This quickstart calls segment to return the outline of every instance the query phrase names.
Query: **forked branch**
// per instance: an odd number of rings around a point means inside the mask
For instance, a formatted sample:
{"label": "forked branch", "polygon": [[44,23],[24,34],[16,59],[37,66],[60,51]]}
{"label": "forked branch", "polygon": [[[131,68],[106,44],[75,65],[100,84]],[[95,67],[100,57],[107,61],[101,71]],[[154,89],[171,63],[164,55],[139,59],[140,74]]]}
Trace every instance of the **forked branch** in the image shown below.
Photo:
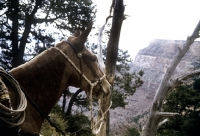
{"label": "forked branch", "polygon": [[183,45],[182,49],[180,48],[176,55],[171,64],[164,75],[160,85],[157,91],[153,101],[153,105],[151,109],[150,110],[150,114],[143,132],[143,136],[155,136],[157,132],[158,125],[162,118],[161,119],[160,115],[164,116],[164,115],[168,116],[171,114],[157,114],[161,112],[163,101],[165,98],[168,92],[183,80],[196,74],[200,75],[200,71],[193,71],[193,72],[180,77],[179,78],[171,79],[173,72],[174,74],[175,69],[189,48],[196,38],[199,38],[200,26],[200,21],[199,21],[191,36],[188,36],[187,39]]}

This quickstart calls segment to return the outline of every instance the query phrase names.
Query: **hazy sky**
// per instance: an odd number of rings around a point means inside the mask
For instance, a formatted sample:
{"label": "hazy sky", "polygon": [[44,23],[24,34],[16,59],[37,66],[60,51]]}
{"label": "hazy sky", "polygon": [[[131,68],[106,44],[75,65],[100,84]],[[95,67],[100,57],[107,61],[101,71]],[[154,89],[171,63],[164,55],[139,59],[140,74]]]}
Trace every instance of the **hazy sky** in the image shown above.
{"label": "hazy sky", "polygon": [[[200,19],[200,0],[124,0],[124,4],[126,5],[125,14],[130,15],[123,23],[120,40],[119,48],[124,50],[128,50],[129,54],[131,55],[132,59],[134,59],[138,51],[143,48],[147,46],[152,40],[157,39],[185,40],[193,31],[197,24]],[[96,26],[99,25],[101,26],[104,22],[109,13],[109,8],[111,4],[112,0],[93,0],[93,2],[97,3],[97,10],[98,8]]]}

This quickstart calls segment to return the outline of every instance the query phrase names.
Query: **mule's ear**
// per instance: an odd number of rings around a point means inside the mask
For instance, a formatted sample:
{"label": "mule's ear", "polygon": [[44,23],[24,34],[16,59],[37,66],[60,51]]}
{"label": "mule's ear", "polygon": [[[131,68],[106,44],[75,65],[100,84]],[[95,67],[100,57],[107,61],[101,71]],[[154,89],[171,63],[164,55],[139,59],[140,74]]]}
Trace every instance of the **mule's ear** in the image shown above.
{"label": "mule's ear", "polygon": [[90,23],[86,30],[84,30],[78,38],[82,45],[83,44],[85,43],[90,32],[92,28],[93,22],[90,22]]}
{"label": "mule's ear", "polygon": [[80,28],[78,27],[74,34],[73,35],[73,36],[78,37],[80,34]]}

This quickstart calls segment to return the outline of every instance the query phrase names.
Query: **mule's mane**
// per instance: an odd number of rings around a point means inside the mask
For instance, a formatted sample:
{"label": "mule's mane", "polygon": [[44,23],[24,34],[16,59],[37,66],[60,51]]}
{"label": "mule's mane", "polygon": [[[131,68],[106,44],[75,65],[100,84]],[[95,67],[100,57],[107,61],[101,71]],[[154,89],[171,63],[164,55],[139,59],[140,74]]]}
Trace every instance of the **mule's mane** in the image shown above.
{"label": "mule's mane", "polygon": [[65,40],[63,40],[59,42],[55,45],[56,47],[61,45],[65,43]]}

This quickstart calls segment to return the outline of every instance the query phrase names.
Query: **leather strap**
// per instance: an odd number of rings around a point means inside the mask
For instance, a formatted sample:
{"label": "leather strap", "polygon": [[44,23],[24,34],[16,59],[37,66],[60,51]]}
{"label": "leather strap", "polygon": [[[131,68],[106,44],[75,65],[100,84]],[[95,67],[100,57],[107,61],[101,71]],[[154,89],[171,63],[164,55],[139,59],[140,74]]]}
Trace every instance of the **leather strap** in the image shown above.
{"label": "leather strap", "polygon": [[59,132],[61,132],[64,136],[65,134],[65,132],[64,132],[59,128],[50,120],[49,116],[45,115],[44,113],[35,103],[26,92],[22,89],[22,90],[24,93],[26,97],[34,108],[37,110],[35,111],[38,111],[40,115],[44,117],[49,123],[51,126],[55,127],[56,131]]}

